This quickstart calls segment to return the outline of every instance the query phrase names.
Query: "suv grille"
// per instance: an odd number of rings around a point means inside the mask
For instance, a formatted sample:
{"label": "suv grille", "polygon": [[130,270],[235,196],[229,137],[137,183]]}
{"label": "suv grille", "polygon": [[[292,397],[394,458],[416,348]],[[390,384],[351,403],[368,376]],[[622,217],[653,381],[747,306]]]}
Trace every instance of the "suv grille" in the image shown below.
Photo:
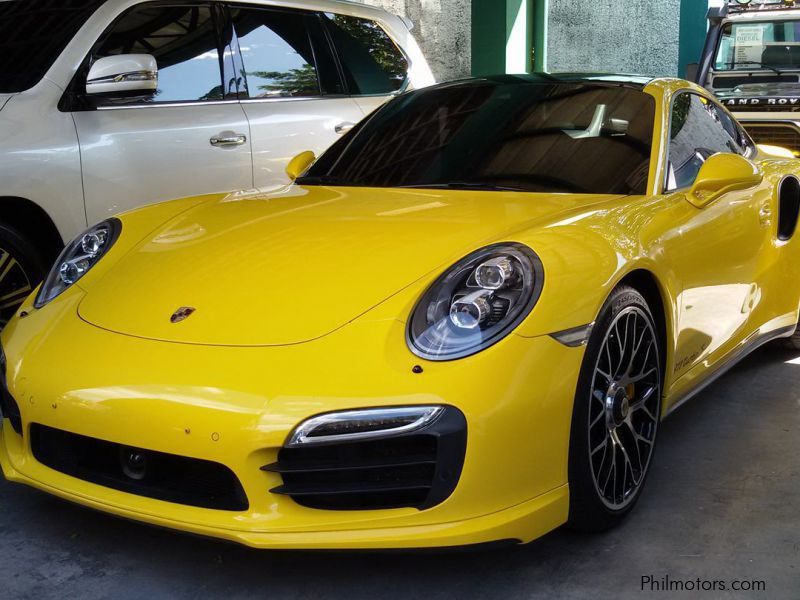
{"label": "suv grille", "polygon": [[743,125],[756,143],[772,145],[783,147],[794,152],[800,152],[800,130],[792,124],[771,123],[769,124],[757,124],[744,122]]}
{"label": "suv grille", "polygon": [[[34,423],[30,427],[32,452],[39,462],[59,472],[96,484],[133,494],[185,505],[222,510],[239,511],[248,510],[248,501],[240,483],[234,473],[225,466],[214,462],[158,452],[129,448],[119,444],[71,433]],[[146,456],[146,467],[127,474],[124,466],[126,454],[132,450]]]}
{"label": "suv grille", "polygon": [[361,510],[409,507],[425,509],[440,503],[450,496],[458,482],[463,464],[466,446],[466,421],[462,413],[453,407],[447,407],[443,415],[423,430],[369,441],[354,441],[281,448],[276,462],[261,468],[266,471],[280,473],[284,484],[269,490],[273,493],[287,495],[299,504],[310,508],[334,510]]}

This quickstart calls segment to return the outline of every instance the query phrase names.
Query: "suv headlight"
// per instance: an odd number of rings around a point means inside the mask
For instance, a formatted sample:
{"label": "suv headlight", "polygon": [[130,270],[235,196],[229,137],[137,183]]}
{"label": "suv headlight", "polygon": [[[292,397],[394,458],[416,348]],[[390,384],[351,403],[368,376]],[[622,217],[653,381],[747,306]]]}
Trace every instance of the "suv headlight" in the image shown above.
{"label": "suv headlight", "polygon": [[537,301],[543,287],[544,275],[542,263],[530,248],[516,243],[501,243],[484,248],[469,255],[447,270],[424,294],[412,312],[407,335],[410,349],[419,356],[431,360],[450,360],[474,354],[501,340],[527,316]]}
{"label": "suv headlight", "polygon": [[51,301],[84,276],[102,257],[112,246],[118,238],[121,231],[121,223],[116,217],[93,226],[67,245],[58,258],[45,280],[36,298],[34,305],[37,309],[41,308]]}

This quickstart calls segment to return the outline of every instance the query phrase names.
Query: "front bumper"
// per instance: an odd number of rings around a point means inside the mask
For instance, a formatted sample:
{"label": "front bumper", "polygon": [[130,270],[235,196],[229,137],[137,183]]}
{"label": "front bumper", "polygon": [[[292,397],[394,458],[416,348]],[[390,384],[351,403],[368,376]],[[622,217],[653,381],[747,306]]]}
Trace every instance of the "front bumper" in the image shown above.
{"label": "front bumper", "polygon": [[[5,418],[0,436],[0,463],[5,477],[87,506],[132,519],[263,548],[352,548],[456,546],[512,539],[527,542],[566,522],[568,507],[567,470],[569,428],[575,384],[584,350],[565,347],[548,337],[524,338],[515,335],[475,356],[447,363],[422,362],[406,349],[403,323],[389,319],[354,323],[314,342],[287,347],[233,348],[166,343],[111,333],[85,323],[75,315],[80,295],[76,289],[22,320],[14,320],[2,335],[8,363],[8,388],[19,405],[24,435],[17,434]],[[275,462],[288,436],[299,423],[316,414],[338,410],[419,404],[457,406],[467,423],[467,447],[458,485],[447,499],[432,507],[339,511],[305,507],[286,496],[269,492],[282,484],[281,475],[260,468]],[[35,459],[31,446],[31,423],[119,444],[222,464],[236,474],[248,501],[246,510],[218,510],[176,503],[115,489],[54,470]],[[424,373],[411,372],[420,363]]]}

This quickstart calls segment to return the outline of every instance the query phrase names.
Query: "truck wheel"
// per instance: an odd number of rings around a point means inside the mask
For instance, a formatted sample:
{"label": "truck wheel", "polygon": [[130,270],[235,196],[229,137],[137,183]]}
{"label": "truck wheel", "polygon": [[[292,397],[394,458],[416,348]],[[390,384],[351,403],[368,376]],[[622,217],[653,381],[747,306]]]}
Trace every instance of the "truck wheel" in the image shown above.
{"label": "truck wheel", "polygon": [[44,277],[46,267],[40,254],[32,243],[16,229],[9,225],[0,223],[0,330],[5,326],[25,299]]}

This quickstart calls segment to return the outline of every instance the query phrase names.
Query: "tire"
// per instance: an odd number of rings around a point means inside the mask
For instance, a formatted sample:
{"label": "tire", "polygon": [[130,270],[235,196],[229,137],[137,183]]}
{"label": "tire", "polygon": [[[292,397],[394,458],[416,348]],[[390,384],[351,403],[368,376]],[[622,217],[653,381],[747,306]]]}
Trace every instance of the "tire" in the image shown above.
{"label": "tire", "polygon": [[799,324],[795,331],[791,337],[779,340],[784,347],[791,350],[800,351],[800,326]]}
{"label": "tire", "polygon": [[0,330],[4,327],[25,299],[45,276],[46,272],[46,266],[41,254],[31,242],[20,232],[12,226],[0,223],[0,300]]}
{"label": "tire", "polygon": [[660,416],[663,366],[657,330],[651,311],[642,295],[631,287],[621,286],[613,292],[601,310],[589,340],[579,377],[572,418],[568,472],[570,490],[569,527],[577,531],[594,532],[606,530],[616,525],[631,511],[639,498],[652,462]]}

